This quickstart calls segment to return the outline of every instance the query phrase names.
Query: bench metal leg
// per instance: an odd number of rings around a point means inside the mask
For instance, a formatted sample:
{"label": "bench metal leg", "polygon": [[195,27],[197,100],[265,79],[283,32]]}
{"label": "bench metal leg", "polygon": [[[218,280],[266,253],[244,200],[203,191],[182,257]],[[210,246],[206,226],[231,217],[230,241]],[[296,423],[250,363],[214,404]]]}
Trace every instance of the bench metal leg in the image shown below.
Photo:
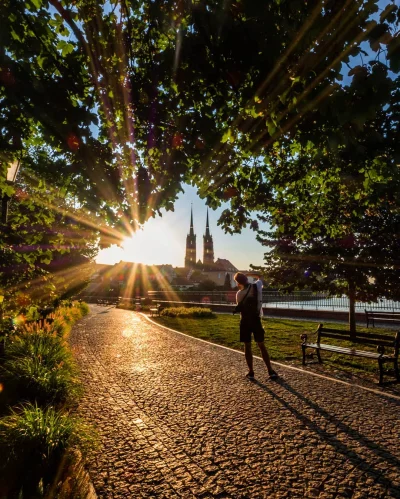
{"label": "bench metal leg", "polygon": [[400,374],[399,370],[398,361],[399,360],[395,359],[394,364],[394,369],[397,382],[398,381],[400,381]]}
{"label": "bench metal leg", "polygon": [[379,369],[379,385],[382,385],[383,381],[383,363],[381,359],[378,359]]}
{"label": "bench metal leg", "polygon": [[305,345],[302,345],[302,351],[303,359],[302,364],[305,365],[306,363],[305,359],[306,357],[306,349]]}
{"label": "bench metal leg", "polygon": [[320,351],[319,349],[316,350],[317,354],[318,361],[321,365],[322,364],[322,360],[321,356]]}

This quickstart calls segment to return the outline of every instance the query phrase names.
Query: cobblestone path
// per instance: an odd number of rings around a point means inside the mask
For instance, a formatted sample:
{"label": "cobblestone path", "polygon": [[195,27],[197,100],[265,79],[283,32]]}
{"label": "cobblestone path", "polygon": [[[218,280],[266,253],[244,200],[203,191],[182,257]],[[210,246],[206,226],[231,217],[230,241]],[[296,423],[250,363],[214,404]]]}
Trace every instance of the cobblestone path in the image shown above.
{"label": "cobblestone path", "polygon": [[81,367],[86,393],[81,405],[82,415],[99,429],[102,447],[90,458],[89,471],[99,497],[104,498],[284,498],[400,498],[400,401],[293,370],[280,368],[282,378],[279,382],[269,381],[261,361],[255,360],[256,383],[244,379],[246,371],[244,357],[237,353],[198,341],[151,324],[139,314],[129,311],[92,306],[92,313],[77,324],[72,331],[71,340]]}

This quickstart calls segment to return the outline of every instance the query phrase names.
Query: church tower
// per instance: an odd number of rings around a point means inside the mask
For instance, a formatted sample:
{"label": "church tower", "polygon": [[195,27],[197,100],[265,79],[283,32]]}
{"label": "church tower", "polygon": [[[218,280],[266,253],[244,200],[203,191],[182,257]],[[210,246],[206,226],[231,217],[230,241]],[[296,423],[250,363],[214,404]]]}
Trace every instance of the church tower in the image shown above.
{"label": "church tower", "polygon": [[193,211],[191,207],[190,233],[187,235],[186,242],[185,268],[191,268],[195,266],[196,262],[196,235],[194,234],[193,223]]}
{"label": "church tower", "polygon": [[203,237],[203,264],[205,267],[208,266],[212,266],[214,263],[214,256],[213,239],[210,233],[209,226],[209,222],[208,207],[207,209],[206,228],[206,232],[204,236]]}

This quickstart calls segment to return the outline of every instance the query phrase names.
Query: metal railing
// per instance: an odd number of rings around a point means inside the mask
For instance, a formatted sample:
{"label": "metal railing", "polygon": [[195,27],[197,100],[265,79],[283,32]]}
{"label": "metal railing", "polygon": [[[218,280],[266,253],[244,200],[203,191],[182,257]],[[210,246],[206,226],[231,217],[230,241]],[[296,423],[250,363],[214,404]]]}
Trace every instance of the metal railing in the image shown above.
{"label": "metal railing", "polygon": [[[349,310],[349,300],[346,296],[336,297],[332,297],[326,293],[307,291],[299,291],[289,294],[285,294],[278,291],[263,291],[263,307],[270,308],[287,308],[316,310],[320,309],[331,310]],[[236,300],[236,291],[149,291],[148,296],[154,301],[158,300],[176,302],[185,302],[219,304],[234,304]],[[385,299],[381,299],[376,302],[364,303],[366,302],[356,302],[356,310],[362,312],[366,309],[371,310],[383,310],[400,311],[400,302]]]}
{"label": "metal railing", "polygon": [[[263,292],[263,307],[288,308],[296,308],[314,310],[322,309],[329,310],[348,310],[350,306],[348,296],[343,296],[337,297],[331,296],[326,293],[314,293],[310,291],[300,291],[290,294],[284,294],[277,292]],[[364,312],[364,309],[373,310],[381,310],[400,311],[400,302],[391,300],[380,299],[376,302],[356,302],[355,307],[357,312]]]}
{"label": "metal railing", "polygon": [[[285,294],[278,291],[263,291],[263,308],[286,308],[316,310],[322,309],[327,310],[349,310],[349,301],[346,296],[336,297],[330,296],[326,293],[306,291],[299,291],[289,294]],[[173,302],[234,305],[236,301],[236,291],[228,291],[149,291],[147,296],[154,301]],[[367,303],[363,302],[356,302],[356,311],[364,313],[364,309],[373,310],[377,310],[400,311],[400,301],[381,299],[376,302]],[[96,303],[100,300],[105,299],[136,303],[137,298],[114,297],[94,295],[83,295],[78,297],[90,303]]]}

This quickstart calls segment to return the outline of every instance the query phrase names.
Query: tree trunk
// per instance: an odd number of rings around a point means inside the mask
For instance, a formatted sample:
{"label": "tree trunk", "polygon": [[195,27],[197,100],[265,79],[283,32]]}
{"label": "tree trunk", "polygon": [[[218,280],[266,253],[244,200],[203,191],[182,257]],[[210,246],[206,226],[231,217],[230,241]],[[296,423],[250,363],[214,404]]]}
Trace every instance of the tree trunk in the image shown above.
{"label": "tree trunk", "polygon": [[355,304],[355,286],[353,281],[349,280],[348,281],[348,286],[349,308],[349,324],[350,336],[351,338],[355,338],[356,334],[356,327]]}

